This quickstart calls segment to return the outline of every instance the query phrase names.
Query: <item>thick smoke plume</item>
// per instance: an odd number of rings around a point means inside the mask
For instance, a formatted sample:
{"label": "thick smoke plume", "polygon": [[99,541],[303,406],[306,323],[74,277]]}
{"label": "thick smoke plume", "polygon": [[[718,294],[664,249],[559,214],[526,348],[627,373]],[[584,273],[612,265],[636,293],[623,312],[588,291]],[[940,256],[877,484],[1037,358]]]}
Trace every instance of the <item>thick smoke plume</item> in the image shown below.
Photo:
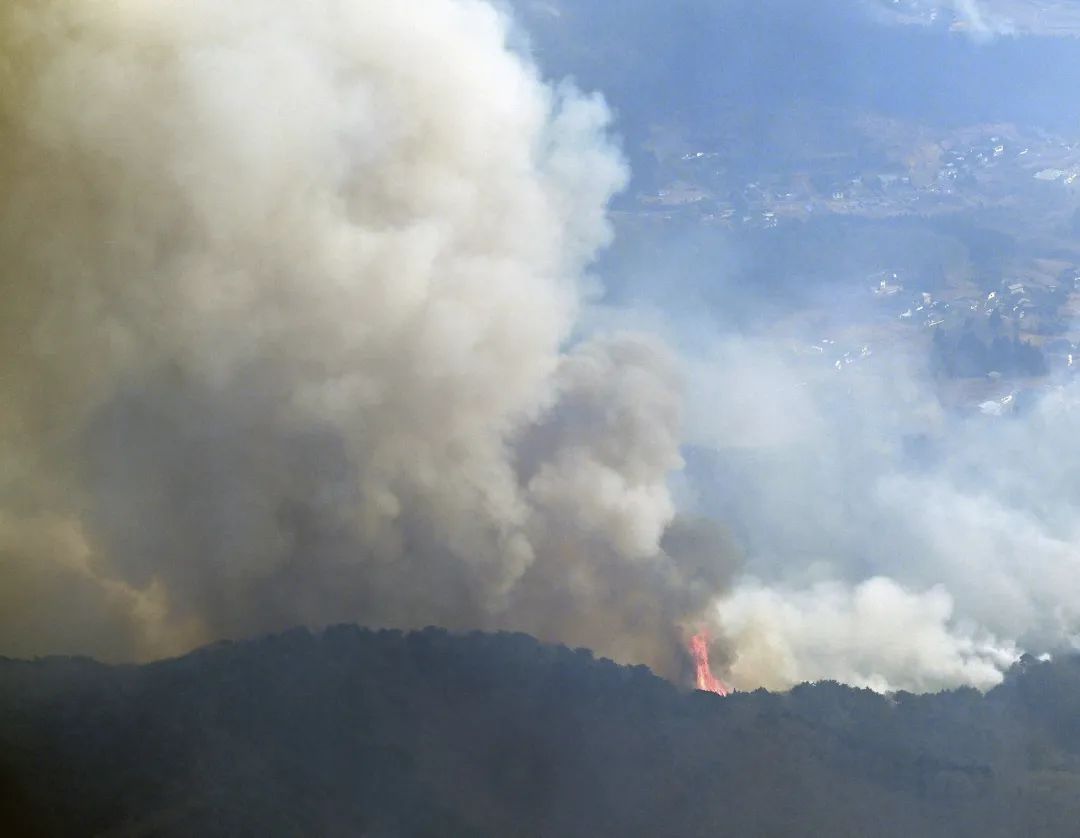
{"label": "thick smoke plume", "polygon": [[[232,0],[4,0],[0,15],[0,654],[87,653],[110,659],[155,658],[224,636],[351,620],[377,625],[521,629],[680,677],[689,634],[708,630],[719,675],[740,688],[831,678],[882,689],[994,684],[1019,651],[1075,646],[1080,622],[1076,383],[1046,392],[1025,415],[997,422],[944,410],[919,371],[872,355],[865,372],[812,369],[766,335],[716,340],[717,324],[683,316],[667,336],[691,361],[679,360],[658,339],[610,328],[622,322],[664,331],[680,313],[608,312],[588,303],[588,265],[611,237],[605,206],[627,179],[601,99],[542,83],[501,14],[481,0]],[[735,547],[690,513],[730,523],[748,572],[731,587]],[[974,30],[1003,31],[981,4],[956,2]]]}
{"label": "thick smoke plume", "polygon": [[832,679],[877,689],[934,690],[955,685],[993,686],[1022,651],[1038,653],[1075,649],[1080,641],[1080,551],[1077,418],[1080,413],[1080,382],[1045,383],[1013,415],[991,416],[944,406],[932,381],[904,358],[883,351],[839,371],[791,352],[774,341],[750,338],[718,345],[697,362],[686,431],[689,444],[685,509],[708,509],[730,521],[746,554],[746,574],[717,603],[716,616],[737,651],[728,678],[737,687],[787,687],[804,680]]}
{"label": "thick smoke plume", "polygon": [[379,625],[519,628],[668,671],[678,664],[683,630],[723,585],[731,553],[703,527],[676,519],[667,476],[679,466],[680,389],[675,362],[658,342],[628,335],[575,339],[583,271],[610,234],[604,208],[627,174],[607,135],[608,114],[600,99],[548,86],[507,45],[507,23],[490,5],[472,0],[285,2],[281,0],[7,0],[0,14],[0,637],[3,653],[83,652],[111,658],[156,657],[220,636],[350,619]]}
{"label": "thick smoke plume", "polygon": [[1002,643],[974,626],[954,623],[954,602],[941,586],[919,593],[909,592],[889,578],[875,577],[855,585],[825,581],[797,591],[744,583],[721,605],[722,622],[740,651],[730,674],[738,686],[785,689],[797,683],[830,680],[885,692],[899,688],[926,693],[964,684],[988,689],[1001,681],[1001,673],[1019,657],[1016,648]]}

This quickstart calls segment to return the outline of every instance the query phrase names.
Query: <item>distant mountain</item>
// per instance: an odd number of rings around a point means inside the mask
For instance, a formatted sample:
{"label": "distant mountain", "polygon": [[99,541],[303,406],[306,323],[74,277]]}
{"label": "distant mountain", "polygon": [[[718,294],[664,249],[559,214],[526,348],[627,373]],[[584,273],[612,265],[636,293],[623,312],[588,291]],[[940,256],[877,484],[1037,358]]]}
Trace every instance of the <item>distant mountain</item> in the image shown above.
{"label": "distant mountain", "polygon": [[0,834],[146,836],[282,835],[421,836],[1075,836],[1080,818],[1080,660],[1023,661],[986,697],[970,689],[930,696],[880,695],[827,682],[778,695],[759,692],[726,698],[680,690],[641,667],[621,667],[580,650],[546,646],[524,635],[375,632],[344,625],[316,635],[303,630],[246,643],[216,645],[178,659],[141,666],[107,666],[84,659],[0,660]]}

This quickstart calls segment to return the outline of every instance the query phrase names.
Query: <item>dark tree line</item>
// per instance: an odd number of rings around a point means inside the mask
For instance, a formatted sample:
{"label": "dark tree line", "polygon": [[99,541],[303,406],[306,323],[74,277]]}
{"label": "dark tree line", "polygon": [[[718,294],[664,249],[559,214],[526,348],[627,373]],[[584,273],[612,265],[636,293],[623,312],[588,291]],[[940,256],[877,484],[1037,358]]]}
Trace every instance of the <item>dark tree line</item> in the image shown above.
{"label": "dark tree line", "polygon": [[987,696],[969,689],[926,696],[883,696],[830,683],[799,687],[786,694],[739,694],[727,699],[677,688],[641,667],[621,667],[587,652],[543,645],[524,635],[375,632],[344,626],[316,635],[301,630],[253,642],[215,645],[182,658],[143,666],[109,667],[86,660],[0,661],[0,835],[82,835],[599,836],[1074,836],[1080,817],[1080,665],[1074,658],[1044,664],[1026,658]]}
{"label": "dark tree line", "polygon": [[955,378],[981,377],[995,371],[1003,375],[1035,376],[1044,375],[1047,371],[1046,358],[1040,349],[1016,336],[1010,337],[998,334],[988,339],[980,338],[972,329],[963,329],[958,336],[939,330],[934,332],[930,361],[932,370],[935,374]]}

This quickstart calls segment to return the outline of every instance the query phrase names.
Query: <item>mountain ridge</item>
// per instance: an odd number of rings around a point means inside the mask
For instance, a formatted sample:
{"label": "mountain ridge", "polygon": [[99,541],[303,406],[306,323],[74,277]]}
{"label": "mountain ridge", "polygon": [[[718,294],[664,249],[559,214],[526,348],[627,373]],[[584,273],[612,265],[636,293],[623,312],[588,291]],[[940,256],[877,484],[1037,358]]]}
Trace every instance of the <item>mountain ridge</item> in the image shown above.
{"label": "mountain ridge", "polygon": [[681,689],[641,667],[629,667],[519,634],[453,634],[434,627],[409,633],[344,625],[317,632],[299,629],[250,641],[213,644],[185,656],[141,665],[106,665],[84,658],[0,659],[0,813],[12,835],[280,835],[463,836],[706,835],[724,829],[739,835],[1067,835],[1080,811],[1080,689],[1080,657],[1045,663],[1026,657],[986,696],[968,688],[933,695],[879,694],[826,682],[775,695],[761,690],[725,698]]}

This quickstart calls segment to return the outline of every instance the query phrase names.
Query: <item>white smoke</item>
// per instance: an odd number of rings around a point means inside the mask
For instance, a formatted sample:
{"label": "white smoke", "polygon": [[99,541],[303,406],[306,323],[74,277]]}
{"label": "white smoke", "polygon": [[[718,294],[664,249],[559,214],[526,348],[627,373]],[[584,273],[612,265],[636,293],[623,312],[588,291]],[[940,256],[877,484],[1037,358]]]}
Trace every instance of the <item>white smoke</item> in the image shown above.
{"label": "white smoke", "polygon": [[[682,368],[692,394],[684,430],[680,364],[656,339],[620,333],[582,338],[587,265],[611,237],[605,205],[627,177],[600,98],[546,85],[508,43],[508,21],[480,0],[167,2],[163,0],[20,0],[0,6],[0,380],[0,653],[86,652],[109,658],[155,657],[226,635],[348,620],[391,625],[521,629],[675,674],[683,630],[707,616],[732,638],[730,677],[741,687],[829,677],[882,689],[994,684],[1018,648],[1067,646],[1078,629],[1077,573],[1075,387],[1045,397],[1030,420],[984,427],[978,419],[953,422],[907,369],[824,384],[770,345],[732,342]],[[736,549],[715,529],[679,516],[669,484],[682,465],[683,436],[720,461],[721,490],[687,476],[683,511],[733,522],[755,575],[726,596]],[[931,466],[913,470],[898,441],[916,432],[934,436],[943,452]]]}
{"label": "white smoke", "polygon": [[801,682],[831,680],[884,692],[898,690],[929,692],[964,684],[986,689],[1000,683],[1002,671],[1019,657],[1015,648],[969,626],[954,623],[954,601],[941,586],[917,593],[906,590],[890,579],[878,577],[854,585],[838,582],[824,582],[796,591],[744,582],[717,606],[718,619],[739,652],[729,675],[736,688],[786,689]]}
{"label": "white smoke", "polygon": [[548,87],[507,44],[507,21],[480,0],[169,2],[165,0],[17,0],[0,11],[0,244],[4,305],[0,312],[0,588],[6,592],[0,632],[4,653],[89,652],[109,657],[156,656],[223,635],[350,619],[383,624],[522,628],[626,658],[671,667],[681,619],[704,606],[710,588],[659,544],[675,515],[665,479],[679,464],[680,387],[673,363],[655,342],[624,335],[573,344],[583,270],[610,236],[605,204],[627,175],[607,135],[608,113],[600,98]]}
{"label": "white smoke", "polygon": [[730,521],[746,551],[747,577],[718,602],[716,619],[734,643],[733,681],[740,686],[786,686],[803,679],[833,679],[877,688],[932,689],[963,684],[986,687],[998,682],[1018,653],[1074,648],[1080,633],[1080,534],[1075,513],[1080,497],[1075,471],[1080,455],[1075,429],[1080,406],[1080,383],[1045,387],[1028,408],[1010,416],[992,417],[943,408],[930,381],[888,348],[840,371],[765,340],[729,341],[694,365],[705,382],[692,390],[688,436],[695,442],[685,496],[701,510],[710,509]]}
{"label": "white smoke", "polygon": [[952,0],[951,4],[958,23],[965,32],[977,39],[990,39],[996,36],[1014,34],[1016,30],[1012,22],[1008,18],[989,9],[979,0]]}

